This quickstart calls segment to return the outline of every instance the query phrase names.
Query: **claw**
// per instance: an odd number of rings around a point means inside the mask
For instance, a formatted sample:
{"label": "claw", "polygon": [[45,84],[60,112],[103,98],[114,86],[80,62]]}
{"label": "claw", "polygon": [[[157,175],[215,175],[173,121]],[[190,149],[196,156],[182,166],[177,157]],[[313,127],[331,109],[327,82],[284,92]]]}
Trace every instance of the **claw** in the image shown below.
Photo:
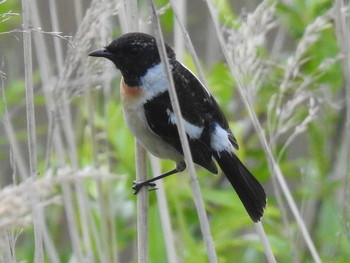
{"label": "claw", "polygon": [[[156,185],[155,183],[149,182],[141,182],[133,181],[133,185],[134,184],[132,188],[134,191],[134,195],[137,195],[139,191],[140,191],[142,187],[146,186],[155,187]],[[151,190],[155,190],[158,188],[152,188],[154,189],[149,189],[151,192]]]}

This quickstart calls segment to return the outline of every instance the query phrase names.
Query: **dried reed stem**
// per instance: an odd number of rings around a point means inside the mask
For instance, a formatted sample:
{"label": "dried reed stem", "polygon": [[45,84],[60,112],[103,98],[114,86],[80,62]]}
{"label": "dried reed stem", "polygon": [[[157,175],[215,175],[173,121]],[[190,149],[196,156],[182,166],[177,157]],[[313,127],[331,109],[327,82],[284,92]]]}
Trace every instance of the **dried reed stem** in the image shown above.
{"label": "dried reed stem", "polygon": [[266,235],[265,231],[261,222],[259,222],[254,224],[257,232],[264,248],[265,254],[268,262],[271,263],[276,263],[276,259],[275,258],[268,240]]}
{"label": "dried reed stem", "polygon": [[34,102],[33,72],[32,63],[32,41],[30,29],[30,7],[27,1],[22,1],[23,23],[24,37],[23,35],[24,46],[23,44],[24,52],[25,81],[26,91],[26,101],[27,121],[28,143],[29,156],[30,176],[36,178],[38,174],[37,167],[37,149],[36,132]]}
{"label": "dried reed stem", "polygon": [[[34,99],[33,74],[32,63],[32,51],[30,25],[30,4],[27,0],[22,0],[23,25],[23,29],[25,33],[23,37],[24,45],[23,44],[24,56],[25,77],[26,95],[26,103],[27,123],[28,143],[30,176],[36,179],[38,175],[37,164],[37,153],[36,130],[35,120]],[[43,249],[43,228],[42,230],[43,216],[42,209],[37,206],[38,199],[34,191],[30,197],[32,204],[32,213],[33,217],[39,219],[34,221],[34,241],[35,245],[34,262],[38,263],[43,262],[44,258]]]}
{"label": "dried reed stem", "polygon": [[[148,263],[149,261],[149,208],[148,191],[147,187],[143,187],[137,195],[137,257],[137,263]],[[147,180],[147,157],[145,149],[141,146],[139,142],[136,142],[135,146],[136,158],[136,181],[143,181]]]}
{"label": "dried reed stem", "polygon": [[[184,42],[191,56],[195,66],[198,73],[198,76],[200,80],[207,89],[208,85],[203,71],[200,65],[200,63],[194,47],[187,30],[186,29],[185,25],[185,21],[183,21],[181,16],[176,8],[172,10],[174,11],[174,13],[177,23],[177,25],[181,31]],[[173,7],[176,4],[174,0],[170,0],[170,1]],[[179,37],[181,36],[176,36]]]}
{"label": "dried reed stem", "polygon": [[170,1],[175,15],[177,23],[174,24],[174,50],[176,54],[178,60],[181,62],[183,61],[185,52],[185,42],[183,37],[182,36],[182,30],[181,25],[187,24],[186,23],[186,0],[178,0],[176,1]]}
{"label": "dried reed stem", "polygon": [[[170,216],[168,207],[166,194],[164,189],[164,185],[162,180],[157,181],[157,192],[156,190],[158,209],[159,213],[162,227],[163,237],[165,244],[167,255],[167,263],[174,263],[178,262],[177,252],[176,251],[174,235],[172,229]],[[159,159],[153,156],[150,156],[151,165],[152,169],[153,177],[158,176],[161,172]]]}
{"label": "dried reed stem", "polygon": [[[53,106],[54,106],[51,89],[48,87],[51,85],[50,81],[52,77],[52,71],[48,59],[50,56],[42,34],[35,34],[34,39],[35,47],[40,69],[43,86],[43,90],[46,98],[46,104],[47,112],[52,113]],[[42,226],[44,243],[47,254],[51,262],[60,262],[59,256],[56,247],[54,243],[50,232],[47,226],[44,213],[44,209],[40,209],[41,217],[37,217],[33,218],[34,224],[38,224]],[[54,123],[55,117],[53,114],[49,114],[49,131],[52,133],[49,133],[47,145],[46,168],[49,168],[50,164],[50,160],[52,141],[55,141],[56,145],[61,145],[60,137],[54,136],[58,133],[54,133],[55,121]],[[37,11],[38,9],[37,2],[32,0],[31,11],[31,20],[34,26],[40,28],[41,24],[40,21],[40,17]]]}
{"label": "dried reed stem", "polygon": [[[50,60],[51,55],[49,52],[47,42],[46,43],[44,37],[43,33],[33,34],[34,46],[36,51],[36,55],[41,75],[42,89],[45,96],[45,102],[48,117],[49,121],[49,127],[47,144],[46,153],[46,166],[47,170],[51,165],[50,160],[53,150],[57,156],[59,164],[63,166],[65,157],[64,154],[62,138],[58,132],[57,133],[59,126],[57,121],[56,106],[55,101],[53,97],[52,84],[52,80],[54,77],[52,67]],[[34,28],[41,28],[42,24],[40,20],[40,16],[38,12],[39,8],[38,9],[37,1],[32,1],[31,10],[31,20]],[[54,43],[62,41],[61,39],[54,37]],[[57,64],[60,60],[60,57],[56,57]],[[62,64],[58,64],[58,68],[62,68]],[[51,22],[53,25],[58,22],[52,21]],[[55,16],[54,17],[52,13],[51,20],[53,20]],[[58,32],[58,28],[55,28],[54,31]],[[50,2],[50,8],[51,6],[51,0]]]}
{"label": "dried reed stem", "polygon": [[78,262],[83,262],[83,256],[82,247],[80,246],[80,242],[78,228],[79,230],[77,223],[75,219],[75,213],[73,197],[72,190],[71,186],[68,183],[64,182],[61,185],[63,201],[64,205],[67,222],[67,226],[69,230],[68,232],[70,237],[73,253],[75,257],[76,257]]}
{"label": "dried reed stem", "polygon": [[75,14],[76,24],[79,25],[83,18],[83,9],[82,0],[74,0],[74,8]]}
{"label": "dried reed stem", "polygon": [[[4,106],[4,112],[3,121],[6,135],[9,140],[10,147],[13,153],[13,155],[17,157],[15,160],[16,163],[13,163],[13,183],[17,185],[16,167],[18,166],[23,172],[22,178],[23,180],[26,172],[25,165],[19,163],[24,162],[24,161],[20,151],[18,145],[16,138],[13,131],[12,125],[10,121],[9,114],[7,106],[4,87],[5,77],[5,73],[0,71],[0,94],[2,102]],[[0,243],[2,243],[2,258],[4,262],[11,262],[15,263],[16,261],[15,237],[13,231],[9,231],[8,229],[0,230]]]}
{"label": "dried reed stem", "polygon": [[[57,11],[58,10],[57,5],[55,0],[49,0],[50,17],[51,19],[52,29],[54,32],[58,32],[60,31],[59,22]],[[54,47],[56,58],[56,62],[57,68],[59,72],[57,73],[60,73],[60,71],[62,68],[64,63],[64,59],[62,46],[61,41],[59,38],[53,38],[54,43]]]}
{"label": "dried reed stem", "polygon": [[[149,263],[149,206],[148,191],[147,187],[143,187],[137,195],[137,261],[140,263]],[[147,158],[146,151],[139,142],[135,139],[136,167],[136,181],[141,182],[147,180]],[[138,13],[137,0],[131,1],[125,1],[125,14],[127,23],[126,26],[126,30],[129,32],[133,32],[138,31]]]}
{"label": "dried reed stem", "polygon": [[[109,258],[109,262],[119,263],[118,251],[117,238],[118,235],[116,229],[115,211],[109,208],[115,203],[115,198],[113,195],[113,186],[110,184],[102,184],[102,180],[99,179],[98,188],[99,196],[99,200],[100,205],[99,205],[101,217],[106,218],[102,222],[102,231],[101,235],[102,240],[102,244],[108,254]],[[110,80],[106,79],[103,82],[103,95],[104,101],[108,101],[110,98],[110,92],[109,90],[112,85]],[[109,28],[108,24],[108,20],[105,19],[103,24],[105,25],[104,29],[100,29],[99,33],[101,40],[105,42],[110,36]],[[109,121],[107,115],[108,109],[108,105],[109,104],[105,103],[103,108],[104,120],[103,127],[104,125],[104,135],[107,139],[107,129]],[[109,143],[106,138],[104,142],[105,150],[105,154],[108,156],[111,152]],[[110,157],[107,162],[108,171],[111,171]]]}
{"label": "dried reed stem", "polygon": [[[208,219],[206,213],[203,200],[199,186],[197,177],[195,171],[191,154],[184,126],[182,121],[177,122],[177,127],[179,134],[187,168],[189,172],[191,180],[191,185],[193,192],[195,205],[196,207],[202,233],[205,243],[207,251],[208,258],[210,263],[218,262],[215,249],[214,244],[211,233]],[[177,120],[182,120],[182,116],[176,92],[168,59],[160,26],[158,18],[154,4],[152,0],[148,1],[150,7],[152,18],[153,28],[159,52],[161,60],[165,67],[166,74],[169,87],[169,93],[172,106],[175,115]]]}
{"label": "dried reed stem", "polygon": [[[269,146],[261,125],[255,112],[248,96],[247,88],[244,84],[243,77],[237,68],[230,56],[220,26],[216,10],[212,1],[210,0],[206,0],[217,34],[223,53],[236,82],[239,91],[245,106],[248,111],[257,134],[267,157],[271,174],[276,177],[289,206],[294,216],[313,258],[315,262],[321,262],[320,258],[313,242],[299,211],[280,168]],[[261,8],[265,5],[269,5],[273,3],[273,1],[263,1],[257,8]]]}
{"label": "dried reed stem", "polygon": [[0,232],[0,243],[2,243],[2,253],[0,257],[2,260],[2,262],[11,263],[17,263],[16,259],[15,240],[14,235],[9,230],[5,230]]}
{"label": "dried reed stem", "polygon": [[334,12],[333,16],[335,21],[336,34],[340,47],[343,58],[342,62],[343,66],[343,75],[345,82],[345,107],[346,116],[343,135],[343,142],[339,151],[335,167],[337,179],[342,182],[342,186],[336,195],[339,204],[343,204],[343,217],[346,218],[350,210],[350,206],[348,202],[350,194],[350,182],[349,178],[350,156],[350,135],[349,131],[350,127],[350,50],[349,43],[350,39],[349,35],[350,25],[350,21],[349,16],[346,16],[345,11],[344,0],[336,0],[334,6]]}
{"label": "dried reed stem", "polygon": [[14,130],[10,119],[10,115],[7,108],[5,93],[4,86],[4,76],[1,76],[1,81],[0,92],[2,99],[4,107],[4,111],[3,120],[5,132],[8,139],[12,155],[11,157],[12,161],[11,165],[13,170],[12,180],[14,184],[18,183],[17,173],[19,173],[19,177],[23,180],[28,178],[27,165],[23,156],[17,140],[15,130]]}

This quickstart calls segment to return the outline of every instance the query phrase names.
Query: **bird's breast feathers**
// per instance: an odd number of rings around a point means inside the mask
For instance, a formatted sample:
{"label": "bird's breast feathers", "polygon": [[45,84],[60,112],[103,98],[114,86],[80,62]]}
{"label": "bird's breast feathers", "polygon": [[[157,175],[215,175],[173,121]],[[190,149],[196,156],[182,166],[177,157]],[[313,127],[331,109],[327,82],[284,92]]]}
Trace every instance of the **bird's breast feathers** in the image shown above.
{"label": "bird's breast feathers", "polygon": [[140,87],[130,87],[127,85],[125,83],[123,78],[121,78],[120,88],[121,98],[129,102],[135,101],[135,100],[139,99],[142,95],[142,88]]}
{"label": "bird's breast feathers", "polygon": [[128,87],[122,77],[120,85],[120,90],[122,101],[124,117],[127,124],[129,128],[137,140],[150,152],[154,155],[160,158],[165,159],[170,159],[176,161],[181,161],[184,157],[177,150],[171,147],[150,129],[146,118],[143,106],[144,106],[144,99],[145,87]]}

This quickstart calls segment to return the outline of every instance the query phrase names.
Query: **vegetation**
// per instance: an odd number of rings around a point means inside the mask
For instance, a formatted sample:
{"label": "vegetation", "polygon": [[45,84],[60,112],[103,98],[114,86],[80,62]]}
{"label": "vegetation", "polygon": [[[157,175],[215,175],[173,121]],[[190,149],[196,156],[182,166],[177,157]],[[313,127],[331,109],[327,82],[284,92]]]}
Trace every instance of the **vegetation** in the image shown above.
{"label": "vegetation", "polygon": [[[237,154],[264,186],[268,194],[268,205],[261,224],[253,224],[232,188],[221,175],[215,176],[196,166],[196,170],[212,237],[203,237],[204,217],[198,215],[193,199],[201,197],[192,192],[193,183],[187,172],[169,177],[157,183],[158,190],[149,192],[148,199],[133,195],[131,188],[136,173],[134,141],[124,122],[119,97],[120,73],[107,61],[88,58],[90,50],[108,45],[112,38],[130,30],[140,30],[161,37],[148,1],[95,0],[89,1],[1,1],[0,7],[1,68],[0,103],[0,258],[2,262],[148,262],[146,258],[137,257],[137,240],[142,230],[148,237],[148,246],[143,242],[144,253],[149,254],[149,262],[216,262],[261,262],[307,262],[349,262],[350,232],[349,174],[350,152],[350,92],[349,5],[340,0],[286,1],[264,1],[253,7],[251,1],[241,8],[236,1],[202,1],[154,1],[162,30],[167,43],[173,45],[179,58],[200,77],[217,99],[229,121],[240,146]],[[150,157],[147,161],[149,176],[172,169],[175,163]],[[137,217],[141,212],[137,205],[137,198],[148,205],[149,226],[137,226]],[[210,241],[214,243],[215,255],[209,257]]]}

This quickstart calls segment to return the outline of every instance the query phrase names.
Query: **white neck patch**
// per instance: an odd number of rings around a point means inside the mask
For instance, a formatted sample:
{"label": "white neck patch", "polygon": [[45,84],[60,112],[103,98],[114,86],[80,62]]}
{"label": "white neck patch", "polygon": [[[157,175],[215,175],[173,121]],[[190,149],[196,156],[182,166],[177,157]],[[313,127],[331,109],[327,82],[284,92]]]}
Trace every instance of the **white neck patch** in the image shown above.
{"label": "white neck patch", "polygon": [[160,62],[147,70],[144,76],[141,77],[141,83],[144,89],[144,100],[147,101],[168,90],[168,86],[167,77],[165,71],[165,69],[162,62]]}

